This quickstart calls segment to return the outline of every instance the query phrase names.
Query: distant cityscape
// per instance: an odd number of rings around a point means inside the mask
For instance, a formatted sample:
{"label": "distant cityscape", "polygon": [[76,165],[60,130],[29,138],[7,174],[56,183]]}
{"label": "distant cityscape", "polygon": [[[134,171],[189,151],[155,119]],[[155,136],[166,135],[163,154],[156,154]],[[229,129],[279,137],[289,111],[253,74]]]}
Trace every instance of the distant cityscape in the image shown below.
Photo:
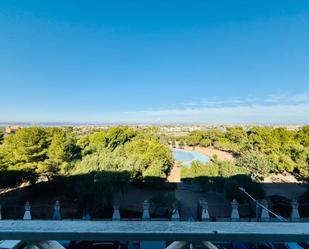
{"label": "distant cityscape", "polygon": [[169,135],[173,135],[177,136],[186,135],[193,131],[205,131],[214,129],[222,131],[226,131],[227,128],[236,126],[241,127],[245,130],[249,130],[251,128],[255,126],[265,126],[273,128],[277,128],[281,127],[290,130],[298,130],[305,126],[293,124],[289,125],[279,124],[268,125],[256,124],[193,124],[189,125],[177,124],[164,124],[160,125],[156,124],[141,124],[107,123],[78,123],[52,122],[32,123],[22,122],[14,123],[8,122],[4,122],[0,124],[0,129],[2,129],[5,134],[10,134],[14,133],[19,129],[23,127],[39,126],[46,127],[72,127],[76,130],[82,133],[86,132],[92,129],[106,129],[115,126],[120,126],[122,125],[132,127],[158,127],[160,131]]}

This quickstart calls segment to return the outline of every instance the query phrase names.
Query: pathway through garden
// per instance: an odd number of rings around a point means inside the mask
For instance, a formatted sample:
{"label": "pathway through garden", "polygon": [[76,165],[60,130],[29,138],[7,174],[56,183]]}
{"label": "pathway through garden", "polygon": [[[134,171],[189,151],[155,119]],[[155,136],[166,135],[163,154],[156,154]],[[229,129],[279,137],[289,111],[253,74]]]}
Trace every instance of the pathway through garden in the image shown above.
{"label": "pathway through garden", "polygon": [[181,167],[180,167],[175,163],[173,167],[171,169],[169,176],[167,177],[167,181],[171,183],[180,183],[181,181]]}
{"label": "pathway through garden", "polygon": [[177,184],[177,188],[175,191],[175,196],[177,200],[178,200],[180,205],[180,210],[179,208],[181,220],[196,220],[197,218],[197,204],[200,197],[199,193],[195,193],[196,189],[191,185],[181,182],[181,167],[180,167],[175,164],[171,170],[170,174],[168,177],[168,182],[175,183]]}

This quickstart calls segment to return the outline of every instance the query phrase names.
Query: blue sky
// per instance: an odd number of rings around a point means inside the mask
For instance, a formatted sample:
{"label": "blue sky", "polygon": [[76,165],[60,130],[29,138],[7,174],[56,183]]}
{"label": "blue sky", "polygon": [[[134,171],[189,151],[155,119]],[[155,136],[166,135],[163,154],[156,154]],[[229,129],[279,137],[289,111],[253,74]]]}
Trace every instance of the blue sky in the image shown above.
{"label": "blue sky", "polygon": [[0,0],[0,121],[63,122],[145,122],[188,123],[192,122],[211,123],[309,123],[309,1],[296,0],[218,1],[212,0],[192,1],[64,1]]}

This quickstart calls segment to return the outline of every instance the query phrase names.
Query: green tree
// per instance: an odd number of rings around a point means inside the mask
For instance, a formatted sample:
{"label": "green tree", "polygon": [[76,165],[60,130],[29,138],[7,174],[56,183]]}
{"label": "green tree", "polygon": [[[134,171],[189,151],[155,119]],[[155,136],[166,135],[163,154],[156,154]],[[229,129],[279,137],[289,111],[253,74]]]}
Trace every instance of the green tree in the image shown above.
{"label": "green tree", "polygon": [[66,170],[66,168],[70,166],[68,164],[79,157],[80,149],[76,145],[75,141],[69,134],[66,130],[60,129],[55,131],[53,135],[49,146],[47,152],[48,159],[43,162],[38,164],[37,173],[48,173],[57,174],[61,170]]}
{"label": "green tree", "polygon": [[251,144],[251,148],[252,148],[262,153],[266,154],[270,154],[274,152],[278,152],[281,146],[279,138],[275,135],[271,128],[267,127],[253,127],[248,131],[249,143]]}
{"label": "green tree", "polygon": [[205,133],[204,138],[208,138],[211,139],[212,143],[213,143],[225,137],[225,133],[223,131],[216,129],[212,129],[206,132]]}
{"label": "green tree", "polygon": [[70,151],[71,146],[71,142],[64,131],[59,131],[54,134],[52,138],[50,146],[48,148],[47,154],[49,158],[51,161],[60,162],[69,161],[72,156],[71,149]]}
{"label": "green tree", "polygon": [[186,143],[190,146],[194,146],[199,145],[201,140],[202,140],[204,133],[205,132],[199,131],[194,131],[190,133],[186,140]]}
{"label": "green tree", "polygon": [[114,127],[107,130],[106,139],[107,137],[107,146],[112,149],[115,149],[117,146],[122,145],[130,141],[135,137],[137,136],[137,131],[131,128],[127,127]]}
{"label": "green tree", "polygon": [[201,139],[199,144],[203,147],[207,147],[211,145],[212,143],[212,141],[208,138],[204,138],[202,139]]}
{"label": "green tree", "polygon": [[214,147],[221,150],[226,151],[232,152],[234,153],[238,153],[240,150],[242,146],[241,144],[236,144],[238,143],[231,142],[226,138],[220,138],[220,139],[214,142]]}
{"label": "green tree", "polygon": [[295,138],[297,134],[297,132],[293,130],[288,130],[284,128],[280,127],[281,128],[276,128],[271,131],[271,135],[276,138],[276,141],[281,145],[292,145],[296,143]]}
{"label": "green tree", "polygon": [[248,139],[247,134],[242,127],[228,127],[225,136],[230,142],[235,143],[245,143],[247,140]]}
{"label": "green tree", "polygon": [[180,140],[179,143],[179,148],[182,149],[184,148],[184,144],[185,145],[183,140]]}
{"label": "green tree", "polygon": [[[155,175],[162,175],[167,173],[168,168],[172,165],[173,161],[172,153],[168,148],[161,144],[155,141],[151,140],[139,139],[141,140],[135,140],[125,145],[125,153],[128,159],[133,161],[140,162],[136,164],[141,166],[137,169],[134,165],[135,171],[143,175],[143,171],[151,167],[153,172],[157,172],[161,171],[161,173]],[[152,167],[157,167],[157,170],[156,170]]]}
{"label": "green tree", "polygon": [[1,128],[0,131],[0,144],[2,144],[4,138],[4,134]]}
{"label": "green tree", "polygon": [[[301,129],[297,131],[284,128],[276,128],[259,126],[257,127],[252,127],[246,132],[242,127],[228,127],[225,132],[216,129],[205,131],[193,131],[185,138],[189,145],[194,146],[207,146],[211,145],[220,150],[232,152],[239,158],[238,162],[245,163],[246,167],[251,168],[254,176],[259,178],[271,172],[282,172],[287,171],[292,173],[299,177],[305,177],[309,168],[306,151],[309,146],[309,126],[305,126]],[[250,162],[252,159],[252,166],[250,166]],[[259,162],[254,162],[255,158]]]}
{"label": "green tree", "polygon": [[244,153],[243,153],[239,159],[237,160],[237,164],[238,166],[246,168],[250,172],[252,177],[256,179],[262,179],[270,173],[273,169],[273,165],[270,161],[267,156],[266,156],[261,153],[254,151],[248,151]]}
{"label": "green tree", "polygon": [[176,148],[176,142],[174,138],[172,141],[172,147],[175,148]]}
{"label": "green tree", "polygon": [[47,133],[45,129],[40,127],[30,127],[18,130],[14,135],[6,137],[3,147],[3,160],[6,165],[11,168],[17,170],[28,168],[29,169],[35,170],[38,163],[43,161],[48,158],[47,151],[49,144]]}
{"label": "green tree", "polygon": [[303,146],[308,147],[309,147],[309,125],[308,125],[306,126],[305,126],[300,130],[297,132],[296,137]]}
{"label": "green tree", "polygon": [[135,139],[135,140],[128,142],[124,145],[120,145],[113,149],[109,147],[105,147],[102,145],[94,152],[83,157],[82,161],[77,163],[73,170],[73,174],[108,171],[111,172],[129,172],[132,178],[139,179],[143,179],[147,177],[154,177],[165,178],[167,171],[173,160],[171,152],[167,147],[155,140],[143,139]]}
{"label": "green tree", "polygon": [[220,138],[215,144],[215,146],[223,150],[231,151],[231,152],[239,154],[242,149],[246,146],[248,142],[248,138],[247,134],[242,127],[228,127],[226,133],[225,132],[225,137],[224,139]]}
{"label": "green tree", "polygon": [[273,153],[271,157],[270,157],[273,164],[276,166],[275,169],[278,172],[282,172],[286,171],[289,172],[293,172],[294,168],[296,167],[296,163],[292,160],[290,156],[283,153],[276,153],[278,154]]}
{"label": "green tree", "polygon": [[218,162],[218,167],[219,171],[218,172],[219,176],[225,177],[229,177],[231,176],[244,174],[247,175],[251,172],[250,171],[244,167],[242,167],[238,166],[231,162],[227,161],[222,161]]}
{"label": "green tree", "polygon": [[89,154],[84,157],[79,163],[78,161],[72,170],[73,175],[74,174],[84,174],[92,172],[101,172],[106,171],[115,172],[126,171],[125,164],[126,159],[123,152],[123,148],[120,147],[112,151],[108,148],[101,146],[95,153]]}

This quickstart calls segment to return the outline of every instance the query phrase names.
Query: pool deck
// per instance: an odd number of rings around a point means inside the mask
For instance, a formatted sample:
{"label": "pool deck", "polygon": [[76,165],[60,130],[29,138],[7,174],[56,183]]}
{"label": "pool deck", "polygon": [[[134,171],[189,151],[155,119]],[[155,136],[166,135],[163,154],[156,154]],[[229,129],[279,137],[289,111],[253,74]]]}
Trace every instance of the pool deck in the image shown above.
{"label": "pool deck", "polygon": [[[203,163],[206,163],[210,161],[210,158],[206,155],[197,151],[192,151],[194,150],[188,151],[189,150],[175,148],[174,150],[173,148],[173,155],[176,161],[180,162],[183,166],[190,167],[192,162],[195,161],[199,161]],[[178,155],[178,159],[177,157]]]}
{"label": "pool deck", "polygon": [[184,150],[189,151],[193,151],[193,150],[200,153],[205,155],[211,158],[215,155],[217,155],[218,159],[218,160],[225,161],[235,161],[235,157],[231,153],[224,151],[219,150],[211,147],[195,147],[195,148],[190,146],[186,146],[185,145]]}

